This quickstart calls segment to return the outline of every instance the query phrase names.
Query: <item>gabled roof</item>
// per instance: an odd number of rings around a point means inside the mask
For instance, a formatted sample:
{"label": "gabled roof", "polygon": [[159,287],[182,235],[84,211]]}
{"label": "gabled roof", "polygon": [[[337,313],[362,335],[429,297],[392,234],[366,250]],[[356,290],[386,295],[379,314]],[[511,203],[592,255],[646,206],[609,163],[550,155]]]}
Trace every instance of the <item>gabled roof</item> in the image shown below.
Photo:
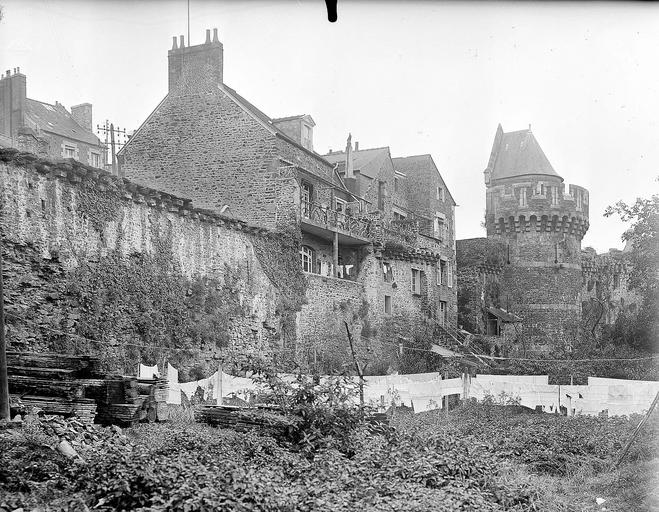
{"label": "gabled roof", "polygon": [[[436,172],[444,184],[445,186],[446,183],[442,177],[430,154],[426,154],[422,155],[417,155],[406,157],[399,157],[393,158],[394,165],[396,170],[407,174],[408,178],[413,179],[421,173],[428,173]],[[454,205],[457,204],[448,189],[448,185],[444,187]]]}
{"label": "gabled roof", "polygon": [[[382,147],[360,150],[353,150],[353,168],[361,174],[374,179],[378,175],[382,165],[386,160],[391,158],[389,147]],[[346,154],[343,152],[334,152],[323,156],[327,161],[333,164],[339,163],[339,171],[343,168],[342,164],[344,163]]]}
{"label": "gabled roof", "polygon": [[311,116],[307,114],[300,114],[302,115],[285,116],[287,117],[277,118],[273,118],[270,120],[274,123],[282,122],[286,121],[302,119],[306,121],[312,125],[313,126],[315,126],[315,122]]}
{"label": "gabled roof", "polygon": [[490,180],[494,180],[526,175],[544,175],[556,177],[562,179],[553,168],[530,129],[505,133],[499,124],[496,134],[487,170],[490,171]]}
{"label": "gabled roof", "polygon": [[[325,158],[317,153],[306,148],[291,138],[284,132],[277,127],[273,120],[250,102],[243,97],[236,91],[225,84],[223,84],[219,87],[229,94],[241,107],[249,112],[264,124],[274,133],[281,138],[326,164],[330,163]],[[278,120],[280,121],[285,118],[279,118]]]}
{"label": "gabled roof", "polygon": [[[272,133],[324,163],[329,164],[327,160],[317,153],[306,148],[292,139],[284,132],[278,128],[272,119],[241,95],[234,89],[223,83],[217,87],[222,91],[238,105],[252,116]],[[152,112],[118,153],[118,155],[123,155],[135,137],[148,122],[152,116],[154,116],[169,96],[168,94]],[[280,121],[288,118],[280,118],[275,120]],[[291,116],[291,118],[295,118],[299,116]]]}
{"label": "gabled roof", "polygon": [[54,105],[26,98],[26,127],[34,129],[38,129],[52,133],[71,139],[94,145],[100,144],[100,141],[96,135],[80,126],[66,109],[59,105]]}

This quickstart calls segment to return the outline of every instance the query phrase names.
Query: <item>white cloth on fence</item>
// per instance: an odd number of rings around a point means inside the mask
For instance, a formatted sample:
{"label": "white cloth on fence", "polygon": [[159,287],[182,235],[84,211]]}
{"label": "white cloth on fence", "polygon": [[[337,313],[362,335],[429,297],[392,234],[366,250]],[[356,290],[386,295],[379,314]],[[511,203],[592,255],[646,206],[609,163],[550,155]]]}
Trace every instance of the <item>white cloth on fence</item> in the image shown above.
{"label": "white cloth on fence", "polygon": [[[595,415],[606,409],[610,415],[627,415],[633,413],[641,413],[647,410],[659,388],[659,382],[596,378],[590,377],[587,385],[549,385],[547,375],[479,375],[470,379],[469,396],[480,400],[489,395],[497,396],[503,394],[515,398],[519,397],[521,405],[531,408],[541,405],[544,411],[556,410],[559,404],[573,408],[576,414]],[[442,406],[442,397],[448,395],[462,395],[464,387],[462,378],[442,379],[439,373],[432,373],[373,376],[365,377],[364,395],[366,403],[381,405],[384,397],[384,405],[388,406],[393,402],[410,406],[414,404],[415,413]],[[184,391],[188,397],[193,396],[198,386],[202,388],[206,399],[216,398],[217,373],[205,379],[179,384],[177,370],[169,364],[167,374],[170,388],[169,403],[180,403],[180,391]],[[222,397],[234,395],[247,400],[249,394],[258,391],[258,385],[251,379],[222,373]],[[151,378],[154,372],[158,374],[157,366],[151,367],[139,364],[140,378]],[[281,375],[287,381],[295,380],[295,376],[288,374]],[[359,378],[353,377],[356,384]]]}
{"label": "white cloth on fence", "polygon": [[138,378],[143,379],[151,379],[155,377],[160,375],[158,368],[158,365],[149,366],[141,364],[140,362],[138,370]]}

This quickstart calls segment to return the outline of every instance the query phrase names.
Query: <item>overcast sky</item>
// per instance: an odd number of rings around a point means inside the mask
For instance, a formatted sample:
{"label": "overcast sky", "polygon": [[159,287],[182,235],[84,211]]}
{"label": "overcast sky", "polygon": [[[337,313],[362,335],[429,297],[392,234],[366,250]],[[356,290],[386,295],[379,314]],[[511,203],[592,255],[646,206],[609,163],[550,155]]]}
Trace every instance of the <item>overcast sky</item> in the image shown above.
{"label": "overcast sky", "polygon": [[[484,236],[485,185],[482,179],[498,122],[509,132],[529,126],[555,169],[568,182],[590,189],[590,229],[582,244],[602,251],[621,246],[622,222],[602,216],[605,207],[621,199],[628,201],[657,192],[659,171],[659,6],[652,3],[538,3],[354,2],[339,0],[337,24],[328,23],[324,1],[238,2],[191,0],[190,27],[193,45],[203,43],[206,28],[217,27],[224,46],[224,81],[272,117],[308,113],[315,119],[314,145],[317,152],[343,149],[349,131],[362,148],[389,146],[394,157],[431,153],[457,203],[457,238]],[[108,119],[122,127],[135,130],[167,93],[167,54],[174,35],[187,34],[187,1],[104,1],[0,0],[5,15],[0,24],[0,70],[18,67],[27,75],[27,97],[53,103],[57,100],[68,106],[88,101],[94,104],[94,123]]]}

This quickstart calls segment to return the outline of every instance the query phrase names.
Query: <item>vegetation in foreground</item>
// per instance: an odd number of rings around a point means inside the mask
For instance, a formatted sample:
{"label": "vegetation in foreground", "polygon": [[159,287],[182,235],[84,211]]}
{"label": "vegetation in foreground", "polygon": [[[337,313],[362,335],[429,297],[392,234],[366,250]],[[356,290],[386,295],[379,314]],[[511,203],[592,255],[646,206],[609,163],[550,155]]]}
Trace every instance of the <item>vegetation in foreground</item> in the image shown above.
{"label": "vegetation in foreground", "polygon": [[467,403],[451,412],[448,418],[436,411],[415,415],[395,415],[391,427],[374,426],[363,420],[360,410],[346,401],[350,394],[339,380],[323,384],[302,378],[290,386],[268,377],[274,393],[264,400],[276,400],[282,408],[303,418],[295,429],[277,437],[219,429],[189,422],[144,425],[117,435],[117,430],[91,436],[104,442],[82,443],[78,449],[82,459],[66,459],[52,449],[53,441],[38,421],[12,435],[0,434],[0,509],[9,510],[107,510],[366,511],[541,510],[603,510],[595,498],[605,498],[605,510],[652,510],[659,501],[652,480],[659,465],[659,422],[655,413],[619,470],[608,471],[640,418],[565,417],[532,413],[518,406],[501,406],[491,399],[479,404]]}

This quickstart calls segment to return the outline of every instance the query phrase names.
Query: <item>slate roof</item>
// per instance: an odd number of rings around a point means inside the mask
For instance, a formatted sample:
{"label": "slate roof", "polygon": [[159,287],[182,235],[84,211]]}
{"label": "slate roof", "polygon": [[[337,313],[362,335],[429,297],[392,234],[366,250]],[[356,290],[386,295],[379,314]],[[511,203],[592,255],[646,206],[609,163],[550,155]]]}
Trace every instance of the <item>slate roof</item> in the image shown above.
{"label": "slate roof", "polygon": [[430,154],[424,154],[405,157],[397,157],[392,159],[396,170],[406,174],[408,178],[412,179],[422,173],[431,172],[436,172],[440,177],[445,186],[445,190],[453,204],[457,205],[441,175]]}
{"label": "slate roof", "polygon": [[86,130],[78,124],[67,110],[63,107],[54,105],[27,98],[26,101],[26,126],[33,129],[39,128],[41,130],[56,134],[67,138],[87,143],[93,145],[99,145],[100,141],[96,135]]}
{"label": "slate roof", "polygon": [[488,167],[491,172],[490,179],[493,180],[528,175],[546,175],[561,178],[553,168],[530,129],[504,133],[500,124],[497,129]]}
{"label": "slate roof", "polygon": [[[364,175],[373,179],[378,175],[383,163],[391,157],[389,147],[381,147],[361,150],[357,151],[353,150],[353,166],[354,170],[359,170],[360,174]],[[323,158],[333,164],[339,163],[339,171],[343,169],[343,165],[345,161],[345,152],[334,152],[329,154],[323,155]]]}
{"label": "slate roof", "polygon": [[221,87],[227,91],[241,104],[243,108],[249,111],[263,123],[267,125],[281,138],[294,145],[298,148],[320,160],[328,163],[326,159],[321,155],[306,148],[294,140],[288,135],[277,127],[274,121],[278,121],[300,117],[310,116],[306,115],[298,116],[290,116],[286,118],[279,118],[275,119],[271,118],[241,95],[234,89],[223,83]]}
{"label": "slate roof", "polygon": [[504,322],[513,323],[521,322],[522,318],[518,316],[508,312],[502,309],[494,307],[488,307],[487,310],[492,314]]}

